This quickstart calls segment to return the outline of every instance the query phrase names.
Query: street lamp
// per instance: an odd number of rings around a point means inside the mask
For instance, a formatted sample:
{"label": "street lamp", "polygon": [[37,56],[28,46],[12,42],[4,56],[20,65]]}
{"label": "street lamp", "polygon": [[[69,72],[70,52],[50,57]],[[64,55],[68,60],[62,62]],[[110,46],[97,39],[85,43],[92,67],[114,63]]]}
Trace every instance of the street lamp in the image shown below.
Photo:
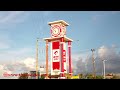
{"label": "street lamp", "polygon": [[105,61],[108,61],[106,60],[102,60],[103,64],[103,69],[104,67],[103,72],[104,78],[105,80]]}

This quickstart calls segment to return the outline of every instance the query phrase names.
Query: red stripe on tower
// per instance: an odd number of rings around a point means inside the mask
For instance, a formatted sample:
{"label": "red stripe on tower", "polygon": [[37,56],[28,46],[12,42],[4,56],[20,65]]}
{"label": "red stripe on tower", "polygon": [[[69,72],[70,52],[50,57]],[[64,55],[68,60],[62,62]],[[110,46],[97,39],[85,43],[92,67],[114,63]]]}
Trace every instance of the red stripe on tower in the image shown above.
{"label": "red stripe on tower", "polygon": [[60,65],[59,62],[53,62],[53,70],[59,69],[58,70],[60,69]]}
{"label": "red stripe on tower", "polygon": [[68,42],[68,53],[69,57],[68,55],[69,59],[68,57],[69,61],[69,73],[72,77],[72,67],[71,54],[71,42]]}
{"label": "red stripe on tower", "polygon": [[59,49],[59,42],[58,41],[56,42],[52,42],[52,49]]}
{"label": "red stripe on tower", "polygon": [[64,38],[62,36],[61,41],[61,77],[64,77],[64,67],[63,54],[63,46]]}

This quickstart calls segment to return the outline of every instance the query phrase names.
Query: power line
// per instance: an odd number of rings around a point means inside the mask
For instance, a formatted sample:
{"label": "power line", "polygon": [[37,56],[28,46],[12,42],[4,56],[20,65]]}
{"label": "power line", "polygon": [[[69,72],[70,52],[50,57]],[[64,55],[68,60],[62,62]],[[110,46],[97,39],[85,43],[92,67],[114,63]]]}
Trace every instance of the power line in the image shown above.
{"label": "power line", "polygon": [[[86,49],[85,50],[81,50],[77,51],[80,53],[89,52],[92,50],[90,49]],[[105,49],[103,48],[94,48],[97,52],[98,50],[99,49]],[[107,50],[113,49],[111,48],[107,48]],[[120,48],[120,47],[116,47],[115,49]]]}
{"label": "power line", "polygon": [[120,60],[108,60],[108,62],[111,61],[109,62],[114,61],[118,61],[119,63]]}

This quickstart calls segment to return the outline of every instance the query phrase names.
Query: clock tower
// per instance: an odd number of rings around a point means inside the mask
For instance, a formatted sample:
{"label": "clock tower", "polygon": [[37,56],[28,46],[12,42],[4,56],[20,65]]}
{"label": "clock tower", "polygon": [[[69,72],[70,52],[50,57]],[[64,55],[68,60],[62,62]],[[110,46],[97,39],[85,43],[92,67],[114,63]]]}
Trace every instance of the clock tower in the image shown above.
{"label": "clock tower", "polygon": [[[60,20],[56,21],[47,23],[50,25],[50,32],[51,36],[50,38],[46,38],[44,39],[46,42],[46,76],[48,73],[48,44],[50,41],[50,46],[51,50],[50,51],[51,63],[50,67],[51,65],[51,75],[60,75],[60,78],[65,78],[65,73],[67,73],[67,67],[69,64],[69,74],[72,75],[72,70],[71,55],[71,43],[73,40],[67,37],[66,36],[66,28],[69,24],[67,23],[63,20]],[[67,46],[68,46],[68,53],[67,50],[66,45]],[[68,54],[68,59],[67,57]],[[68,45],[67,44],[68,42]]]}

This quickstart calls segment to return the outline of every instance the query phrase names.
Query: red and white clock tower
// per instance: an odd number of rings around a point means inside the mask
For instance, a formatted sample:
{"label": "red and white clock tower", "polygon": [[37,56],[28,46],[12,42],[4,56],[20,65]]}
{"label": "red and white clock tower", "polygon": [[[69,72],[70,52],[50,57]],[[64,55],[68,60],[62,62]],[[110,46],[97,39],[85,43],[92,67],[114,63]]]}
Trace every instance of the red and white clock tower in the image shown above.
{"label": "red and white clock tower", "polygon": [[[44,39],[46,42],[46,75],[48,78],[48,45],[50,41],[50,45],[51,51],[50,49],[51,53],[50,51],[51,61],[51,75],[59,75],[60,73],[60,78],[65,78],[65,73],[67,73],[67,67],[69,64],[69,74],[72,75],[72,68],[71,53],[71,43],[73,40],[67,37],[66,36],[66,26],[70,25],[63,20],[59,20],[57,21],[47,23],[50,25],[50,29],[51,37],[47,38],[44,38]],[[66,48],[68,45],[68,49]]]}

